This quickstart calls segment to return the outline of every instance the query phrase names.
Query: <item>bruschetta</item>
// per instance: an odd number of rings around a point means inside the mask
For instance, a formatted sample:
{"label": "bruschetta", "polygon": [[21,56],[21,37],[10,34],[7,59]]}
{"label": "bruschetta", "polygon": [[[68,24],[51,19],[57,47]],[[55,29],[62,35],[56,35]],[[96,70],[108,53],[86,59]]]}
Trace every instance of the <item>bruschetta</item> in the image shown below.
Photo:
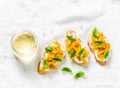
{"label": "bruschetta", "polygon": [[46,74],[52,71],[53,70],[57,69],[58,64],[62,62],[64,60],[64,56],[65,54],[63,49],[61,45],[58,41],[54,41],[53,43],[45,47],[44,55],[41,61],[38,66],[38,73],[41,74]]}
{"label": "bruschetta", "polygon": [[78,64],[83,65],[84,66],[88,64],[89,52],[86,47],[83,46],[81,41],[77,35],[75,31],[71,30],[69,30],[66,32],[65,39],[66,51],[68,52],[70,59],[71,60]]}
{"label": "bruschetta", "polygon": [[106,39],[103,33],[96,28],[94,28],[91,32],[88,39],[88,45],[90,49],[94,55],[95,59],[99,64],[103,66],[106,65],[107,62],[110,55],[110,44]]}

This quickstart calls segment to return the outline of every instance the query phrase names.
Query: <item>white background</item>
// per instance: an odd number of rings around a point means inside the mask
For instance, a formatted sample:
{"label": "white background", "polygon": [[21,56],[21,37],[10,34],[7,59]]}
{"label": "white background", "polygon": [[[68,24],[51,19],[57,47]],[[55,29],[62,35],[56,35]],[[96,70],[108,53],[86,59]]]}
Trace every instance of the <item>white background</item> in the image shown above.
{"label": "white background", "polygon": [[[0,88],[120,88],[120,0],[0,0]],[[40,56],[46,44],[48,44],[54,40],[59,40],[64,46],[64,37],[66,30],[71,29],[75,30],[78,34],[83,43],[83,44],[87,46],[87,40],[89,31],[94,27],[96,27],[100,30],[103,31],[109,41],[110,41],[111,45],[111,50],[112,50],[110,59],[106,66],[103,67],[97,64],[91,52],[90,55],[90,59],[89,63],[87,67],[83,67],[70,62],[66,53],[66,57],[64,63],[62,63],[58,70],[51,73],[47,75],[42,76],[38,74],[35,68],[31,70],[31,69],[27,67],[27,68],[18,62],[14,57],[11,51],[11,38],[15,32],[26,29],[29,30],[33,31],[36,35],[40,44],[40,50],[41,48]],[[73,79],[73,75],[80,70],[81,70],[85,72],[85,77],[81,78],[77,80]],[[61,72],[61,68],[64,66],[68,66],[72,68],[73,72],[72,74],[66,73]]]}

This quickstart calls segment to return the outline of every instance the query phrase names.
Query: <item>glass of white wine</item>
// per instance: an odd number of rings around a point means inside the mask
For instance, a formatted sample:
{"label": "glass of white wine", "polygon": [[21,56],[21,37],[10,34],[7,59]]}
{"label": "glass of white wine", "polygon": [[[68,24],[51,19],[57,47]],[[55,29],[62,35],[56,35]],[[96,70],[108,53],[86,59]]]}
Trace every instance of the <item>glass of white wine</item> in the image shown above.
{"label": "glass of white wine", "polygon": [[13,52],[14,56],[24,64],[27,65],[25,64],[29,64],[33,63],[38,56],[39,49],[39,45],[38,41],[36,37],[33,33],[34,32],[26,31],[20,31],[22,32],[18,32],[13,35],[11,42]]}

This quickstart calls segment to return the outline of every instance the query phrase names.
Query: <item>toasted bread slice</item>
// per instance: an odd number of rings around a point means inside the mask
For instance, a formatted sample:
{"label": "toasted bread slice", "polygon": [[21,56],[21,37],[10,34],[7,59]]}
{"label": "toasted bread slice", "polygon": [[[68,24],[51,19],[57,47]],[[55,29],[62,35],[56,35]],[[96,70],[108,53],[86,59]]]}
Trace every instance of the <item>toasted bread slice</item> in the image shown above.
{"label": "toasted bread slice", "polygon": [[97,30],[97,28],[94,28],[91,32],[88,39],[88,45],[90,49],[94,55],[96,61],[102,66],[106,65],[107,62],[110,55],[110,45],[106,39],[104,35],[101,31]]}
{"label": "toasted bread slice", "polygon": [[88,63],[89,54],[88,50],[84,47],[83,46],[81,41],[77,35],[75,31],[71,30],[68,30],[66,33],[65,39],[66,47],[67,52],[69,53],[70,59],[71,60],[77,63],[78,64],[83,65],[87,65]]}
{"label": "toasted bread slice", "polygon": [[58,64],[64,60],[64,57],[65,53],[61,45],[58,41],[54,41],[52,44],[46,47],[44,52],[44,56],[38,66],[38,73],[41,74],[46,74],[52,71],[53,70],[57,69]]}

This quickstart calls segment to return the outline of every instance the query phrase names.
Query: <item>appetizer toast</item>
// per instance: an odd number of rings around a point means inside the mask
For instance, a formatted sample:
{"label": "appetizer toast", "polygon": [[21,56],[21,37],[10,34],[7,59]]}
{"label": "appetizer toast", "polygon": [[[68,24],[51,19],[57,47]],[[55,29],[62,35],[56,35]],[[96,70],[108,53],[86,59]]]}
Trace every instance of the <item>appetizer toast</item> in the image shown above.
{"label": "appetizer toast", "polygon": [[46,74],[53,70],[57,69],[58,64],[64,60],[64,55],[65,55],[64,51],[62,47],[58,41],[54,41],[52,44],[46,47],[44,52],[44,56],[38,66],[38,73],[41,74]]}
{"label": "appetizer toast", "polygon": [[88,50],[84,47],[83,46],[80,39],[78,37],[75,31],[71,30],[68,30],[66,33],[65,39],[66,49],[70,56],[70,60],[71,60],[77,63],[78,64],[83,65],[87,65],[88,63],[89,54]]}
{"label": "appetizer toast", "polygon": [[98,30],[96,29],[98,28],[94,28],[90,34],[89,37],[88,41],[88,45],[90,49],[94,55],[95,58],[98,63],[103,66],[105,65],[109,57],[110,48],[110,44],[109,43],[105,38],[104,34]]}

